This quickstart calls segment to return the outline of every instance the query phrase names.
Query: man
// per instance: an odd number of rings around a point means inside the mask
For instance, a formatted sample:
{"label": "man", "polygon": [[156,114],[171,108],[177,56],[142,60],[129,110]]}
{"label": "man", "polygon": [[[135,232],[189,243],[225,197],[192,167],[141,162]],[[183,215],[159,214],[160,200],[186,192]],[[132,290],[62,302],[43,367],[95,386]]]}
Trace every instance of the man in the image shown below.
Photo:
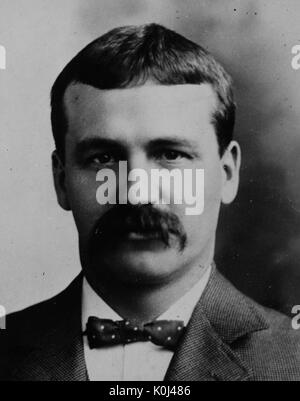
{"label": "man", "polygon": [[[82,274],[62,293],[52,299],[9,316],[0,358],[2,377],[11,380],[187,380],[199,381],[220,380],[298,380],[300,376],[299,338],[288,318],[258,305],[241,294],[217,271],[213,261],[216,230],[220,205],[232,202],[236,196],[239,181],[240,151],[238,143],[232,139],[235,113],[231,79],[221,66],[203,48],[172,31],[155,24],[136,27],[126,27],[114,29],[87,46],[67,65],[54,84],[52,91],[52,125],[56,148],[52,158],[55,187],[59,204],[63,209],[72,211],[78,231]],[[113,185],[116,195],[121,195],[127,202],[99,202],[97,195],[99,185],[98,174],[108,170],[120,177],[119,165],[126,160],[129,171],[142,168],[149,176],[154,169],[172,171],[205,170],[204,211],[197,215],[186,214],[187,203],[165,202],[166,188],[159,182],[159,200],[130,190],[133,185],[126,172],[126,191],[123,183]]]}

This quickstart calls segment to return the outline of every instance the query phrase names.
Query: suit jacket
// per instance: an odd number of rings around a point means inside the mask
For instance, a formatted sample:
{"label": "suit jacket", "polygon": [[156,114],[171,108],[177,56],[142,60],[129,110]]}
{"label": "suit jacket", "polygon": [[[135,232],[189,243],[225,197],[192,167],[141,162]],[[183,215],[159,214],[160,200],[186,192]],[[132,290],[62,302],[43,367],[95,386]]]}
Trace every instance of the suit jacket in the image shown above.
{"label": "suit jacket", "polygon": [[[265,381],[300,380],[300,333],[292,329],[290,319],[272,310],[262,307],[239,292],[214,268],[206,288],[195,308],[189,323],[180,343],[174,354],[165,376],[166,381]],[[11,315],[7,317],[6,330],[0,330],[0,379],[16,381],[87,381],[88,377],[84,356],[81,325],[81,302],[82,276],[80,275],[71,283],[69,287],[56,297]]]}

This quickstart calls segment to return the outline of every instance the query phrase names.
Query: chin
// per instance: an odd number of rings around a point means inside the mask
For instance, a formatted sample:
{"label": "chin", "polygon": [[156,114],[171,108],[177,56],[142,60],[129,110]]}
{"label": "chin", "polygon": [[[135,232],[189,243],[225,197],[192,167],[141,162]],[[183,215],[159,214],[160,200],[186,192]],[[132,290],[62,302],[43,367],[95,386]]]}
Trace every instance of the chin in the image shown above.
{"label": "chin", "polygon": [[146,284],[164,282],[176,274],[180,262],[177,250],[172,248],[164,248],[165,249],[155,250],[133,250],[125,252],[124,250],[117,252],[111,255],[107,255],[100,265],[109,272],[109,274],[118,280],[129,283],[138,283],[139,285]]}

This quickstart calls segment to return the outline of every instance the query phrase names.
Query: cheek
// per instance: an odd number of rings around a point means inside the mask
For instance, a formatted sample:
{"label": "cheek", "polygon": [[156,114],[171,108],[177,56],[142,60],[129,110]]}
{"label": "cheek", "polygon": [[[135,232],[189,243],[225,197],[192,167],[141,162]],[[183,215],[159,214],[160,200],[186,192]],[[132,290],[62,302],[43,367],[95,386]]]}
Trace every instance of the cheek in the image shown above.
{"label": "cheek", "polygon": [[207,167],[205,170],[204,193],[204,209],[203,213],[199,215],[189,216],[185,214],[186,205],[176,205],[174,211],[180,219],[185,229],[190,245],[198,243],[211,236],[215,232],[218,219],[220,205],[221,201],[222,181],[222,174],[220,166],[217,162],[214,166]]}
{"label": "cheek", "polygon": [[200,217],[204,223],[204,225],[208,231],[215,230],[218,218],[220,205],[221,201],[222,185],[222,176],[220,164],[216,163],[210,168],[206,169],[204,191],[205,191],[204,202],[204,212]]}
{"label": "cheek", "polygon": [[67,175],[66,180],[66,187],[74,219],[80,236],[84,236],[89,235],[90,231],[94,226],[95,223],[104,212],[106,207],[105,205],[99,205],[96,199],[96,192],[99,185],[94,177],[88,177],[77,172]]}
{"label": "cheek", "polygon": [[220,165],[215,165],[205,169],[205,173],[204,196],[205,201],[204,206],[204,211],[211,208],[214,204],[219,204],[221,200],[222,186],[222,174]]}

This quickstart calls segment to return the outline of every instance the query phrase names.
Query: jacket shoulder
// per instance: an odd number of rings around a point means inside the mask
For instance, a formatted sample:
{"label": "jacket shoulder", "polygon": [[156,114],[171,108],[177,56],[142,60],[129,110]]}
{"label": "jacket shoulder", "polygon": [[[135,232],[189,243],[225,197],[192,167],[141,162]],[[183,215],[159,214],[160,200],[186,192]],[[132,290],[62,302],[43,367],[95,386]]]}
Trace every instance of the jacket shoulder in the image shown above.
{"label": "jacket shoulder", "polygon": [[248,364],[252,369],[254,380],[265,381],[300,381],[300,332],[292,328],[292,319],[285,315],[272,309],[262,306],[245,296],[246,302],[266,321],[267,325],[263,330],[255,331],[246,336],[241,338],[235,343],[232,346]]}
{"label": "jacket shoulder", "polygon": [[292,328],[292,319],[288,316],[276,310],[262,305],[258,303],[254,300],[250,298],[236,289],[242,296],[251,309],[261,316],[265,321],[268,327],[267,328],[269,334],[281,332],[283,333],[287,333],[298,332]]}
{"label": "jacket shoulder", "polygon": [[267,380],[272,381],[293,380],[300,381],[300,331],[293,330],[291,318],[273,310],[260,305],[242,293],[231,283],[215,269],[210,279],[202,300],[202,307],[207,318],[215,332],[220,338],[236,355],[241,362],[248,367],[251,374],[252,380],[262,381]]}
{"label": "jacket shoulder", "polygon": [[8,315],[6,319],[6,335],[11,336],[19,335],[24,338],[27,334],[32,337],[35,337],[39,332],[48,327],[51,327],[57,317],[57,311],[61,308],[64,301],[65,296],[64,296],[66,289],[64,291],[53,297],[49,299],[21,310],[15,312]]}
{"label": "jacket shoulder", "polygon": [[13,366],[17,366],[19,361],[24,359],[28,355],[35,350],[40,342],[41,338],[47,338],[48,334],[53,332],[62,324],[67,321],[71,310],[74,309],[74,301],[80,294],[80,289],[81,281],[79,275],[66,289],[57,295],[49,299],[19,311],[9,314],[6,318],[6,330],[1,330],[0,345],[0,379],[6,376],[6,374]]}

